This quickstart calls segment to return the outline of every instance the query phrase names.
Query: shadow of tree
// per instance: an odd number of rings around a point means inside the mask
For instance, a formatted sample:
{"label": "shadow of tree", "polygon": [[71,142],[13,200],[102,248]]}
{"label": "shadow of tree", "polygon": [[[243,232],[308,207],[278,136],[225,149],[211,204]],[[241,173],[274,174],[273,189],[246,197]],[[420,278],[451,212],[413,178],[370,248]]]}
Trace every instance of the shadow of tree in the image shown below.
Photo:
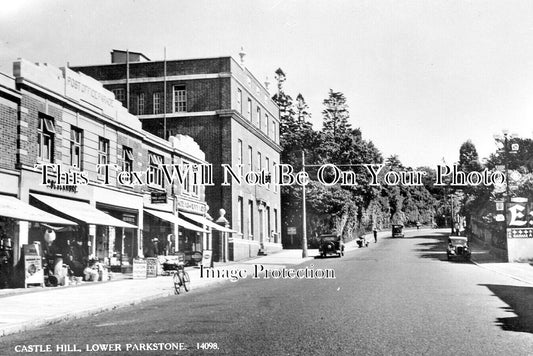
{"label": "shadow of tree", "polygon": [[512,317],[497,318],[496,324],[504,330],[511,331],[533,333],[533,287],[527,287],[503,285],[481,284],[481,286],[485,286],[496,296],[510,306],[508,307],[503,307],[502,309],[513,312],[518,316]]}

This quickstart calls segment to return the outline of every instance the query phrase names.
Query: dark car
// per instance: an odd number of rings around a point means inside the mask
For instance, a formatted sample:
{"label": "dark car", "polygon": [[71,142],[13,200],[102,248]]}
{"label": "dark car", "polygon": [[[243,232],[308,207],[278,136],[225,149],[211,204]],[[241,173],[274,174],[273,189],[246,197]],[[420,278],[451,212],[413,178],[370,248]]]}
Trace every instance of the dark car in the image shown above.
{"label": "dark car", "polygon": [[320,242],[319,243],[319,251],[321,256],[324,257],[335,254],[339,257],[343,256],[345,247],[341,237],[334,234],[322,234],[319,238]]}
{"label": "dark car", "polygon": [[469,260],[471,256],[471,251],[468,245],[467,238],[458,236],[451,236],[448,238],[447,255],[447,259],[450,260],[453,258],[459,258],[465,260]]}
{"label": "dark car", "polygon": [[392,225],[392,238],[399,237],[403,238],[404,236],[403,229],[403,225],[399,225],[395,224],[397,225]]}

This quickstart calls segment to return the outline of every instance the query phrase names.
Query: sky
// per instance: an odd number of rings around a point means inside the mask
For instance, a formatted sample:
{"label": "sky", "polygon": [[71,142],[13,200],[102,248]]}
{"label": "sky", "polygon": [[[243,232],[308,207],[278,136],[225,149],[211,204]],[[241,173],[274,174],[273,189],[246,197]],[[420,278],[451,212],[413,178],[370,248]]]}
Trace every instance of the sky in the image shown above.
{"label": "sky", "polygon": [[241,47],[246,51],[246,67],[260,80],[268,78],[275,90],[274,71],[281,67],[286,74],[285,91],[294,98],[301,92],[309,105],[315,130],[322,127],[322,103],[330,89],[344,93],[348,101],[351,126],[361,129],[364,139],[372,141],[386,157],[395,154],[407,167],[430,166],[458,161],[460,145],[469,139],[474,143],[481,158],[487,157],[497,149],[493,137],[505,130],[525,138],[533,137],[533,2],[481,0],[444,1],[354,0],[345,1],[241,0],[184,1],[180,0],[0,0],[0,71],[12,75],[12,62],[21,57],[34,62],[44,62],[56,66],[102,64],[110,63],[110,50],[119,49],[141,52],[153,60],[163,60],[166,47],[167,59],[177,59],[228,56],[238,57]]}

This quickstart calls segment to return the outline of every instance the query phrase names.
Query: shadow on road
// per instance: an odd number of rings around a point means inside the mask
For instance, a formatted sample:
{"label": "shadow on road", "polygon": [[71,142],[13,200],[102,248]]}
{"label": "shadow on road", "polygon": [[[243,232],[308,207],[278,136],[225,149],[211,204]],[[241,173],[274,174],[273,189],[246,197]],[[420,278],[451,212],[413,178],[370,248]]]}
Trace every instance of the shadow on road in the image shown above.
{"label": "shadow on road", "polygon": [[533,333],[533,287],[527,287],[503,285],[482,284],[480,285],[486,287],[499,298],[510,306],[503,309],[513,312],[518,316],[515,317],[497,318],[496,324],[504,330],[511,331]]}
{"label": "shadow on road", "polygon": [[414,251],[421,253],[419,257],[437,260],[449,263],[470,263],[470,260],[465,260],[461,258],[455,258],[448,260],[446,252],[447,245],[445,240],[433,238],[431,242],[425,242],[419,243],[416,245],[424,248],[419,248]]}

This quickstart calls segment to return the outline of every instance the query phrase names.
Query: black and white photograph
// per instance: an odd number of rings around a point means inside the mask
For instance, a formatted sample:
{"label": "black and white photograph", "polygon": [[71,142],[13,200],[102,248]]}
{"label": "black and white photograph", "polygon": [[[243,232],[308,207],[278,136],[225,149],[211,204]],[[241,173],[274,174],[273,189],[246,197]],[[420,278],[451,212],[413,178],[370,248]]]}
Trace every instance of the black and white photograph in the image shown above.
{"label": "black and white photograph", "polygon": [[309,0],[0,0],[0,355],[154,355],[268,355],[533,355],[533,2],[486,0]]}

